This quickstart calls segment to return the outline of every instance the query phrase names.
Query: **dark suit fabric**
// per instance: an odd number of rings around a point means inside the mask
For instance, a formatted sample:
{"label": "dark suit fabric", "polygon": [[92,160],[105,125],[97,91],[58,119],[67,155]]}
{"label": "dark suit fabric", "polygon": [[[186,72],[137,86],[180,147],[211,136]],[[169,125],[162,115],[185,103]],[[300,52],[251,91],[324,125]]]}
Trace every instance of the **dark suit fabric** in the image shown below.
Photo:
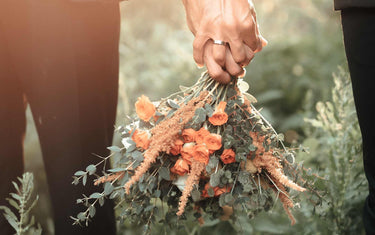
{"label": "dark suit fabric", "polygon": [[369,195],[367,198],[364,210],[364,223],[367,234],[375,234],[375,149],[373,148],[375,143],[375,98],[374,94],[375,88],[375,8],[347,8],[342,11],[342,19],[345,47],[352,82],[355,102],[360,126],[362,134],[363,144],[363,150],[364,168],[366,176],[368,180],[369,188]]}
{"label": "dark suit fabric", "polygon": [[[56,235],[91,234],[115,234],[115,222],[112,202],[108,201],[103,207],[97,207],[97,214],[88,228],[73,226],[69,216],[76,216],[83,208],[76,205],[76,199],[81,198],[83,193],[88,195],[101,189],[89,182],[86,188],[71,185],[73,173],[98,160],[92,153],[104,156],[108,154],[106,147],[111,145],[116,112],[118,81],[118,47],[120,18],[118,1],[114,0],[99,2],[76,2],[56,0],[0,0],[0,204],[5,204],[4,199],[13,189],[10,182],[23,174],[23,140],[26,126],[25,117],[26,104],[30,105],[40,140],[53,209]],[[0,224],[0,234],[14,234],[1,215]]]}
{"label": "dark suit fabric", "polygon": [[341,10],[346,8],[355,7],[365,7],[363,8],[375,7],[375,1],[373,0],[334,0],[334,6],[336,10]]}

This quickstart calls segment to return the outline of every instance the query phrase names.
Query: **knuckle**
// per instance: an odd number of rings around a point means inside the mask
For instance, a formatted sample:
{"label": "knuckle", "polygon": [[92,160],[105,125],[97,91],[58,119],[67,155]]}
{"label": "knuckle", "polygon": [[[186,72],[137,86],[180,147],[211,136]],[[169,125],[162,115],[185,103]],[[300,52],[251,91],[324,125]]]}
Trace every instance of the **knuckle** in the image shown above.
{"label": "knuckle", "polygon": [[223,55],[220,53],[214,53],[214,60],[219,64],[223,64],[225,63],[225,59],[224,55]]}
{"label": "knuckle", "polygon": [[212,70],[210,71],[209,72],[210,76],[214,79],[219,79],[221,77],[222,73],[220,71],[216,70]]}
{"label": "knuckle", "polygon": [[246,60],[246,55],[243,53],[241,53],[239,54],[234,57],[235,62],[239,64],[242,63],[244,63]]}

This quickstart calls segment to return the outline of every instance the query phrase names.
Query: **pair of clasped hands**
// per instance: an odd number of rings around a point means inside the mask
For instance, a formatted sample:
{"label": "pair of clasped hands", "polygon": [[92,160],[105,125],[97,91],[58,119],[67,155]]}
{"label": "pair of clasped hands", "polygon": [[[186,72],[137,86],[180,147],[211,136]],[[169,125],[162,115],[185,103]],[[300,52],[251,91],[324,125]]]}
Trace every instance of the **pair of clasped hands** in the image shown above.
{"label": "pair of clasped hands", "polygon": [[188,25],[195,37],[193,45],[193,56],[195,61],[200,68],[206,65],[210,76],[219,82],[225,84],[231,82],[231,76],[243,77],[245,72],[244,67],[248,65],[253,58],[255,53],[260,51],[268,42],[260,35],[257,22],[255,10],[250,0],[182,0],[185,7]]}

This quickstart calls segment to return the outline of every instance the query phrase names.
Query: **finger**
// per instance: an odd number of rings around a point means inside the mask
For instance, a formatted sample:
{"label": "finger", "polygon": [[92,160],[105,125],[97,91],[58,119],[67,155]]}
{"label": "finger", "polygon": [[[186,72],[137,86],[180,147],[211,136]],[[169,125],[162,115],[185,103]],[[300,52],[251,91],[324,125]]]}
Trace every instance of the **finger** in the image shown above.
{"label": "finger", "polygon": [[244,45],[244,44],[241,40],[237,39],[229,42],[231,52],[236,63],[237,63],[241,66],[245,66],[246,65],[250,62],[248,56],[247,58],[246,51]]}
{"label": "finger", "polygon": [[214,43],[212,47],[213,53],[213,57],[217,64],[218,64],[223,67],[224,67],[226,58],[226,47],[225,45],[221,45],[217,44]]}
{"label": "finger", "polygon": [[226,47],[226,54],[225,67],[229,74],[236,77],[242,74],[243,72],[243,68],[238,64],[237,64],[233,58],[232,54],[229,48],[230,47]]}
{"label": "finger", "polygon": [[253,52],[255,53],[260,52],[263,48],[264,47],[268,44],[268,41],[261,35],[259,35],[259,39],[260,41],[258,45],[258,48]]}
{"label": "finger", "polygon": [[249,20],[252,22],[244,29],[243,33],[243,37],[245,44],[249,46],[253,51],[255,51],[259,48],[260,36],[258,25],[256,21],[256,16],[253,15]]}
{"label": "finger", "polygon": [[219,82],[225,84],[229,83],[231,79],[230,74],[223,70],[223,68],[214,60],[212,51],[213,47],[212,43],[208,42],[205,48],[204,56],[204,60],[208,70],[209,75],[214,79]]}
{"label": "finger", "polygon": [[244,66],[247,66],[249,64],[254,57],[255,56],[255,52],[249,47],[250,46],[244,45],[246,52],[247,57],[249,61],[249,63]]}
{"label": "finger", "polygon": [[197,35],[193,43],[193,57],[198,67],[203,67],[204,65],[204,51],[205,45],[207,42],[209,38],[209,37],[202,35]]}

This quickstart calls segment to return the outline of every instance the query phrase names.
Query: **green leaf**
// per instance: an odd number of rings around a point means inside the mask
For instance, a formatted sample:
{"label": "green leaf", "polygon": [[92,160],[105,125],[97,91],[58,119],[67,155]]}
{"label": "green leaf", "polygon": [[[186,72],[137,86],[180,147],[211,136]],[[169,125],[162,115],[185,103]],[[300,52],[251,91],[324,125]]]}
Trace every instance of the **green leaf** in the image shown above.
{"label": "green leaf", "polygon": [[207,191],[209,197],[214,197],[214,195],[215,193],[213,188],[211,187],[209,187]]}
{"label": "green leaf", "polygon": [[81,176],[87,173],[84,171],[80,171],[82,170],[75,172],[74,175],[77,176]]}
{"label": "green leaf", "polygon": [[161,191],[159,190],[155,190],[154,194],[153,192],[154,197],[159,198],[161,195]]}
{"label": "green leaf", "polygon": [[180,107],[176,102],[170,99],[168,99],[167,102],[167,104],[170,108],[175,109],[179,109]]}
{"label": "green leaf", "polygon": [[19,210],[19,206],[16,201],[15,201],[12,199],[7,198],[6,201],[7,199],[8,203],[16,209]]}
{"label": "green leaf", "polygon": [[209,117],[211,117],[214,111],[214,110],[211,105],[210,105],[206,103],[204,107],[206,111],[206,115]]}
{"label": "green leaf", "polygon": [[192,123],[199,124],[203,123],[206,119],[206,110],[203,108],[198,108],[197,110],[196,108],[195,114],[192,121],[194,122]]}
{"label": "green leaf", "polygon": [[124,168],[112,168],[114,169],[109,169],[108,172],[114,173],[126,171],[128,169]]}
{"label": "green leaf", "polygon": [[89,175],[93,175],[96,171],[96,166],[92,164],[86,167],[86,171],[89,172]]}
{"label": "green leaf", "polygon": [[22,199],[20,195],[14,193],[10,193],[10,197],[11,196],[15,199],[20,202],[22,201]]}
{"label": "green leaf", "polygon": [[103,196],[101,193],[96,192],[92,194],[91,194],[89,198],[95,199],[100,198]]}
{"label": "green leaf", "polygon": [[142,162],[144,160],[143,153],[137,150],[138,151],[134,151],[131,155],[131,157],[135,160],[139,162]]}
{"label": "green leaf", "polygon": [[12,183],[18,193],[20,193],[20,190],[18,184],[13,181],[12,182]]}
{"label": "green leaf", "polygon": [[144,210],[144,212],[147,212],[152,210],[152,208],[153,210],[155,206],[154,205],[151,205],[147,206]]}
{"label": "green leaf", "polygon": [[85,213],[81,212],[77,215],[77,219],[79,219],[81,221],[85,221],[86,220],[86,216]]}
{"label": "green leaf", "polygon": [[[4,210],[5,214],[4,212],[4,216],[7,215],[7,216],[15,221],[19,221],[18,220],[17,216],[7,207],[5,206],[0,206],[0,210]],[[9,221],[7,218],[8,222],[9,222]]]}
{"label": "green leaf", "polygon": [[106,148],[113,152],[121,152],[121,149],[117,146],[111,146]]}
{"label": "green leaf", "polygon": [[221,176],[219,172],[212,174],[210,178],[210,185],[213,187],[215,187],[219,185],[220,184],[220,180]]}
{"label": "green leaf", "polygon": [[193,190],[191,194],[191,196],[194,202],[196,202],[200,200],[201,198],[201,194],[199,190]]}
{"label": "green leaf", "polygon": [[87,175],[86,173],[83,177],[82,182],[82,183],[85,187],[87,180]]}
{"label": "green leaf", "polygon": [[13,217],[5,213],[4,212],[4,216],[8,222],[17,232],[19,231],[18,226],[17,220]]}
{"label": "green leaf", "polygon": [[170,171],[169,169],[165,167],[161,167],[159,171],[159,175],[161,178],[169,181],[170,179]]}
{"label": "green leaf", "polygon": [[101,197],[100,199],[99,197],[99,205],[102,206],[103,206],[105,201],[104,198],[105,197]]}
{"label": "green leaf", "polygon": [[107,182],[104,186],[104,195],[106,196],[112,193],[114,189],[114,187],[111,183]]}
{"label": "green leaf", "polygon": [[94,217],[95,213],[96,213],[96,209],[95,206],[91,205],[89,208],[89,215],[91,218]]}

